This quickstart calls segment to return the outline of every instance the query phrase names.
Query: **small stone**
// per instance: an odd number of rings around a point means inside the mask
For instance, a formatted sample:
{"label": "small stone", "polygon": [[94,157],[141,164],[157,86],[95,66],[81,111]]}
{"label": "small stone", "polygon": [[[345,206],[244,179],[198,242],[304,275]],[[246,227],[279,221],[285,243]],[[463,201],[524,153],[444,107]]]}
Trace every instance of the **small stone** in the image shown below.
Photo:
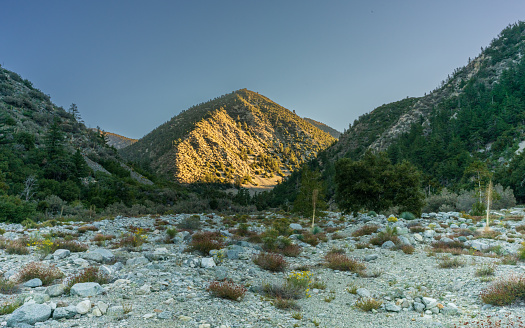
{"label": "small stone", "polygon": [[371,296],[370,290],[369,292],[367,289],[363,288],[358,288],[356,292],[356,294],[360,296],[360,297],[364,297],[367,298]]}
{"label": "small stone", "polygon": [[391,240],[387,240],[389,241],[384,242],[381,247],[383,249],[391,249],[395,247],[395,245]]}
{"label": "small stone", "polygon": [[92,312],[93,315],[97,317],[103,316],[102,315],[102,314],[101,310],[97,307],[95,307]]}
{"label": "small stone", "polygon": [[364,260],[368,262],[374,260],[375,260],[380,256],[377,254],[368,254],[370,255],[366,255],[364,259]]}
{"label": "small stone", "polygon": [[214,262],[213,258],[209,257],[210,258],[202,258],[200,262],[200,266],[203,268],[211,268],[216,266],[215,262]]}
{"label": "small stone", "polygon": [[65,293],[67,288],[64,284],[58,284],[56,285],[48,286],[45,292],[47,294],[51,297],[56,297],[61,295]]}
{"label": "small stone", "polygon": [[144,284],[144,285],[140,287],[138,291],[135,293],[138,295],[143,295],[151,293],[151,285],[147,284]]}
{"label": "small stone", "polygon": [[168,311],[163,311],[157,314],[157,318],[160,319],[167,320],[172,318],[173,316],[172,312]]}
{"label": "small stone", "polygon": [[425,309],[427,309],[427,310],[432,308],[437,307],[438,303],[439,302],[435,299],[427,297],[423,297],[422,300],[423,304],[425,304]]}
{"label": "small stone", "polygon": [[385,310],[389,312],[399,312],[401,311],[401,307],[394,304],[395,303],[390,302],[385,305]]}
{"label": "small stone", "polygon": [[188,316],[182,315],[181,314],[178,318],[180,319],[178,320],[185,321],[189,321],[193,320],[193,318]]}
{"label": "small stone", "polygon": [[42,286],[42,282],[41,279],[37,278],[35,278],[28,281],[23,284],[24,287],[28,287],[33,288]]}
{"label": "small stone", "polygon": [[449,303],[440,311],[444,314],[449,315],[455,315],[459,313],[459,310],[457,306],[453,303]]}
{"label": "small stone", "polygon": [[77,306],[69,305],[71,306],[63,307],[59,307],[53,311],[53,319],[58,320],[64,318],[68,319],[72,318],[76,315],[78,314],[76,307]]}
{"label": "small stone", "polygon": [[294,230],[299,231],[303,229],[302,225],[297,223],[292,223],[289,225],[290,229]]}
{"label": "small stone", "polygon": [[109,305],[101,301],[98,301],[96,304],[96,305],[100,310],[102,314],[106,314],[108,309]]}
{"label": "small stone", "polygon": [[418,242],[423,242],[423,237],[418,233],[414,233],[413,236],[414,240]]}
{"label": "small stone", "polygon": [[88,297],[103,294],[107,291],[98,284],[99,283],[88,282],[86,283],[78,283],[73,286],[70,291],[71,295],[77,295],[83,297]]}
{"label": "small stone", "polygon": [[57,249],[53,254],[53,256],[54,260],[58,260],[63,259],[69,256],[71,252],[69,250],[65,249]]}
{"label": "small stone", "polygon": [[138,257],[129,259],[126,261],[126,265],[130,266],[134,266],[147,264],[150,262],[146,257],[142,256],[140,257]]}
{"label": "small stone", "polygon": [[106,249],[102,248],[99,248],[92,251],[83,254],[83,257],[88,260],[90,260],[101,263],[108,263],[112,262],[115,258],[114,254],[110,251]]}
{"label": "small stone", "polygon": [[79,314],[85,314],[89,312],[91,308],[91,301],[89,300],[85,300],[81,302],[80,302],[76,305],[76,309]]}
{"label": "small stone", "polygon": [[148,313],[144,315],[143,316],[144,319],[149,319],[154,317],[157,315],[154,313]]}

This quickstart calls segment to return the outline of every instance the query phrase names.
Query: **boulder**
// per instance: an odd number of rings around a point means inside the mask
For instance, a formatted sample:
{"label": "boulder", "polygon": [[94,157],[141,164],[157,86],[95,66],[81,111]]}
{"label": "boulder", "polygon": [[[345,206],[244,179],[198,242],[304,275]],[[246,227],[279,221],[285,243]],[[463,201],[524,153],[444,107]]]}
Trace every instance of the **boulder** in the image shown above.
{"label": "boulder", "polygon": [[78,283],[73,286],[70,291],[71,295],[77,295],[81,297],[88,297],[103,294],[107,291],[98,284],[99,283],[88,282],[86,283]]}
{"label": "boulder", "polygon": [[7,327],[18,327],[24,324],[27,325],[33,325],[38,322],[42,322],[48,320],[51,316],[52,310],[50,306],[45,304],[25,304],[16,310],[8,317],[7,322]]}

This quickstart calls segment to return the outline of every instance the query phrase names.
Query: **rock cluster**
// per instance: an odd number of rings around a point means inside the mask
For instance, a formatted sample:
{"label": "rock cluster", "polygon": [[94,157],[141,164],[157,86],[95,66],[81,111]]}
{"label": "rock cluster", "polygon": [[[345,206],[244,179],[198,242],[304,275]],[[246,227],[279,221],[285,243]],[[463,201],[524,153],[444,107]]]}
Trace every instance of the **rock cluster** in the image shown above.
{"label": "rock cluster", "polygon": [[[314,247],[300,240],[299,233],[308,222],[297,219],[291,225],[293,242],[303,248],[299,257],[286,257],[290,269],[308,267],[316,280],[324,283],[327,289],[313,288],[310,297],[298,300],[301,317],[289,311],[277,309],[260,291],[262,284],[283,282],[289,272],[274,273],[261,269],[251,259],[262,250],[261,245],[243,240],[226,229],[222,223],[224,217],[214,214],[200,215],[204,230],[220,231],[228,247],[202,255],[185,251],[192,238],[192,233],[183,230],[170,239],[163,229],[176,225],[189,216],[184,214],[153,218],[115,218],[92,223],[98,230],[84,233],[75,238],[90,246],[84,253],[60,249],[43,257],[33,246],[30,255],[11,255],[0,249],[1,276],[8,281],[16,281],[19,270],[27,263],[35,261],[57,266],[68,278],[94,265],[110,278],[109,283],[83,282],[67,287],[67,279],[44,286],[39,278],[21,281],[21,293],[13,295],[0,295],[0,305],[18,298],[22,305],[12,313],[0,316],[0,326],[17,327],[145,327],[308,327],[319,325],[329,327],[444,327],[476,317],[505,315],[518,316],[524,313],[521,307],[497,308],[482,304],[478,294],[489,284],[475,277],[476,268],[482,263],[497,263],[497,258],[464,254],[459,256],[467,262],[466,266],[454,269],[442,269],[438,267],[439,256],[427,256],[430,245],[437,240],[459,242],[473,250],[503,254],[516,254],[523,239],[518,227],[525,221],[504,220],[504,216],[523,217],[523,211],[517,209],[500,214],[502,219],[493,221],[491,239],[457,234],[462,229],[473,231],[484,227],[483,221],[478,223],[457,213],[429,213],[414,221],[389,220],[384,216],[371,216],[364,214],[354,217],[331,212],[322,223],[329,239]],[[79,222],[68,222],[64,225],[28,231],[18,224],[0,224],[6,232],[0,237],[6,241],[56,234],[70,234],[80,227]],[[346,250],[347,254],[366,263],[366,275],[329,269],[322,266],[325,254],[334,248]],[[216,298],[206,290],[210,282],[225,279],[247,287],[248,291],[240,302]],[[92,238],[97,234],[120,236],[130,232],[130,227],[146,230],[147,242],[138,247],[117,247],[116,243],[95,243]],[[396,230],[401,244],[415,246],[414,254],[403,254],[392,241],[376,246],[367,243],[381,232]],[[357,300],[371,298],[382,301],[382,306],[372,313],[363,312],[354,306]],[[523,271],[519,263],[515,265],[498,265],[496,275],[502,277]],[[366,225],[377,225],[380,230],[370,235],[354,237],[353,232]],[[248,220],[251,231],[262,233],[266,228],[254,218]],[[279,220],[280,216],[266,212],[265,217],[271,220]],[[348,293],[349,286],[356,286],[356,294]],[[410,227],[420,226],[422,231],[413,232]],[[166,222],[164,226],[158,225],[159,220]]]}

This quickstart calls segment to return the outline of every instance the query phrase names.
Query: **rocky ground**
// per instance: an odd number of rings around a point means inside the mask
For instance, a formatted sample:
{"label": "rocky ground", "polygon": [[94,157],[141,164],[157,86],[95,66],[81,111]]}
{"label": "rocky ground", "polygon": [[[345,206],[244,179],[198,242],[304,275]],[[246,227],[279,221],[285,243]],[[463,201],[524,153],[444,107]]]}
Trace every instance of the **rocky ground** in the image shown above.
{"label": "rocky ground", "polygon": [[[6,282],[20,283],[20,290],[10,295],[0,294],[0,309],[17,302],[20,307],[10,314],[0,315],[1,327],[158,327],[476,327],[483,326],[478,321],[487,322],[487,317],[503,319],[502,327],[523,327],[519,318],[525,314],[522,302],[501,308],[483,304],[479,295],[494,279],[523,274],[522,263],[500,264],[503,257],[517,253],[523,240],[519,226],[525,224],[523,209],[496,212],[491,226],[494,232],[479,236],[460,232],[480,230],[484,224],[458,213],[431,213],[415,220],[408,220],[363,214],[355,217],[332,213],[319,222],[327,238],[314,247],[297,239],[307,222],[270,213],[245,217],[224,217],[214,214],[199,215],[200,230],[220,231],[227,246],[223,251],[205,255],[185,251],[194,231],[180,231],[172,239],[166,232],[192,216],[183,214],[158,217],[127,218],[119,217],[89,223],[67,222],[51,227],[27,229],[17,224],[0,224],[4,249],[0,250],[0,273]],[[262,250],[262,244],[250,242],[224,227],[236,228],[244,220],[250,231],[262,233],[269,222],[278,221],[290,224],[295,233],[289,238],[303,249],[298,257],[285,257],[289,268],[283,272],[270,272],[255,265],[252,258]],[[275,300],[261,292],[262,284],[283,283],[293,269],[309,270],[318,285],[309,289],[308,296],[297,300],[298,307],[291,310],[276,309]],[[367,266],[364,273],[333,270],[324,266],[324,256],[332,249],[344,250],[348,256],[362,261]],[[20,271],[30,262],[56,266],[64,275],[64,279],[51,282],[44,286],[39,278],[20,282]],[[211,281],[228,279],[247,288],[246,294],[238,302],[212,296],[207,289]],[[64,285],[74,275],[89,267],[96,267],[110,278],[108,283],[78,283],[68,292]],[[89,247],[86,251],[76,252],[60,249],[46,252],[45,242],[69,235]],[[433,251],[431,245],[438,240],[466,245],[463,254],[453,256]],[[397,247],[389,242],[374,247],[368,242],[382,231],[394,229],[399,239]],[[28,255],[9,254],[6,245],[17,240],[30,244]],[[376,310],[366,312],[356,307],[356,301],[371,298],[381,301],[382,305]],[[443,268],[439,266],[444,256],[459,260],[463,265],[455,268]],[[492,263],[496,266],[494,277],[477,277],[476,272]],[[354,232],[365,225],[377,225],[380,231],[357,237]],[[145,241],[142,245],[128,245],[120,241],[129,236]],[[93,240],[97,234],[114,235],[114,239],[103,242]],[[402,244],[415,246],[413,254],[406,254],[398,248]]]}

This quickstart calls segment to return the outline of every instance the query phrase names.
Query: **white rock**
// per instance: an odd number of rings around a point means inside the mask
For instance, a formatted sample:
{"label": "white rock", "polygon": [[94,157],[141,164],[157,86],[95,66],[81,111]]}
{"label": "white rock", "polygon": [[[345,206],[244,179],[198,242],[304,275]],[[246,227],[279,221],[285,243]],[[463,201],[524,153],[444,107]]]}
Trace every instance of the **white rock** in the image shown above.
{"label": "white rock", "polygon": [[202,258],[200,262],[200,266],[203,268],[211,268],[216,266],[216,265],[212,257],[208,257],[210,258]]}
{"label": "white rock", "polygon": [[89,312],[91,308],[91,301],[89,300],[84,300],[76,305],[76,309],[79,314],[85,314]]}

